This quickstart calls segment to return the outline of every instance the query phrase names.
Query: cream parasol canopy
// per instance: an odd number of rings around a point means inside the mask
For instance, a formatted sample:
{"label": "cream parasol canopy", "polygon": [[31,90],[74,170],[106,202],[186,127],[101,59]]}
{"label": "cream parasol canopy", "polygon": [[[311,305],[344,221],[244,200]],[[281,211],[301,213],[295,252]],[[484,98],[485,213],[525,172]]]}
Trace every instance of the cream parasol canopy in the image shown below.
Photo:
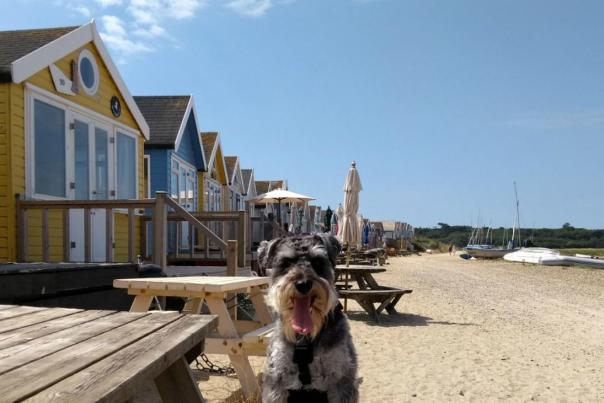
{"label": "cream parasol canopy", "polygon": [[305,203],[312,200],[316,200],[314,198],[300,194],[291,191],[280,189],[276,189],[260,195],[255,198],[250,200],[253,204],[273,204],[277,203],[279,207],[279,213],[278,215],[279,223],[281,223],[281,203]]}

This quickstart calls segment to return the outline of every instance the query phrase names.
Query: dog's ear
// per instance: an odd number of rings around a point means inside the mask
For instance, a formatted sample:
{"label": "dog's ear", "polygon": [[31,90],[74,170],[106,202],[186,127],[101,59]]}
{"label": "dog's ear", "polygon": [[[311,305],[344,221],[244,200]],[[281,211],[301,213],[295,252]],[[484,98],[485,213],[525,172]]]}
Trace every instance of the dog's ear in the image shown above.
{"label": "dog's ear", "polygon": [[262,241],[259,246],[257,251],[258,253],[258,266],[264,270],[272,268],[272,262],[276,249],[277,245],[282,238],[277,238],[270,241]]}
{"label": "dog's ear", "polygon": [[341,251],[341,245],[338,239],[334,236],[330,234],[324,233],[315,234],[315,238],[319,240],[325,247],[328,253],[328,255],[334,269],[336,265],[336,259]]}

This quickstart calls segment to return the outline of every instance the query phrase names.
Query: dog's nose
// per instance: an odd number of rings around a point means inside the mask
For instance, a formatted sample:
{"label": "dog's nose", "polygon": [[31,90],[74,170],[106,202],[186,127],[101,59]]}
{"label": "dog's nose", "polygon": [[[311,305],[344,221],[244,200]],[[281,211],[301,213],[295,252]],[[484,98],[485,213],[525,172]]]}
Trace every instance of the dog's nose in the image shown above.
{"label": "dog's nose", "polygon": [[312,280],[301,280],[296,282],[295,285],[296,290],[302,294],[307,294],[310,290],[312,287]]}

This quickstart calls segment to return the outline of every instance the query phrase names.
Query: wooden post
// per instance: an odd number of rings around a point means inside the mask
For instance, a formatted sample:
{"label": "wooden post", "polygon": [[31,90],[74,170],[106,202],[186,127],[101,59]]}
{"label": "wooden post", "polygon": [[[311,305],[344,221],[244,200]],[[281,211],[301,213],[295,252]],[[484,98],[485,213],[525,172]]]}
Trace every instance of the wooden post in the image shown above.
{"label": "wooden post", "polygon": [[265,227],[264,229],[265,223],[265,219],[264,210],[263,210],[260,215],[260,241],[264,241],[265,239]]}
{"label": "wooden post", "polygon": [[20,201],[21,201],[21,195],[16,193],[15,197],[17,232],[17,262],[26,262],[28,257],[27,242],[27,210],[22,209]]}
{"label": "wooden post", "polygon": [[105,254],[105,258],[106,262],[111,263],[114,261],[113,234],[113,222],[114,220],[113,209],[109,208],[105,208],[106,216],[106,224],[105,237],[106,235],[105,243],[106,249]]}
{"label": "wooden post", "polygon": [[[128,211],[128,262],[135,262],[135,219],[134,208],[129,208]],[[146,242],[142,237],[140,242]]]}
{"label": "wooden post", "polygon": [[49,262],[49,237],[48,220],[49,222],[48,215],[48,209],[42,209],[42,258],[43,262]]}
{"label": "wooden post", "polygon": [[244,211],[238,211],[238,234],[237,238],[238,242],[238,267],[244,267],[246,259],[246,249],[247,241],[246,243],[247,233],[247,213]]}
{"label": "wooden post", "polygon": [[167,265],[166,253],[167,243],[166,232],[167,234],[167,209],[166,202],[167,192],[156,192],[155,204],[153,214],[153,263],[165,269]]}
{"label": "wooden post", "polygon": [[[227,263],[227,276],[237,276],[238,258],[238,240],[227,240],[227,249],[226,253]],[[227,301],[231,301],[228,305],[232,305],[232,308],[229,308],[229,313],[232,319],[235,320],[237,319],[237,300],[237,295],[233,293],[229,293],[227,296]]]}
{"label": "wooden post", "polygon": [[149,222],[143,219],[141,219],[140,231],[141,247],[141,257],[142,259],[146,258],[149,254],[149,252],[147,248],[148,244],[147,243],[147,229]]}
{"label": "wooden post", "polygon": [[91,245],[92,247],[91,240],[91,213],[90,208],[84,208],[84,242],[85,258],[85,262],[87,263],[91,262]]}
{"label": "wooden post", "polygon": [[70,261],[71,242],[70,237],[70,209],[62,209],[63,217],[63,261],[66,262]]}
{"label": "wooden post", "polygon": [[194,233],[195,229],[192,224],[188,221],[188,234],[189,254],[189,258],[193,260],[194,252],[194,238],[195,240]]}

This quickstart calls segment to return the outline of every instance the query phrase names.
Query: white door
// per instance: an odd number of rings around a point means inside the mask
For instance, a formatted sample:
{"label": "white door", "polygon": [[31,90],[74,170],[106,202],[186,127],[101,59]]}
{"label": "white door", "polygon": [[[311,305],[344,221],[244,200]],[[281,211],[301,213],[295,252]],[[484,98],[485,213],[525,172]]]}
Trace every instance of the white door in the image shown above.
{"label": "white door", "polygon": [[[72,180],[70,185],[71,197],[76,200],[104,200],[109,199],[109,190],[110,182],[109,178],[110,150],[110,130],[88,118],[73,114],[72,144],[74,156],[74,164],[72,168]],[[106,260],[106,213],[104,209],[91,209],[91,260],[95,262],[101,262]],[[71,251],[70,260],[76,262],[85,261],[84,218],[84,210],[70,210],[70,239]]]}

